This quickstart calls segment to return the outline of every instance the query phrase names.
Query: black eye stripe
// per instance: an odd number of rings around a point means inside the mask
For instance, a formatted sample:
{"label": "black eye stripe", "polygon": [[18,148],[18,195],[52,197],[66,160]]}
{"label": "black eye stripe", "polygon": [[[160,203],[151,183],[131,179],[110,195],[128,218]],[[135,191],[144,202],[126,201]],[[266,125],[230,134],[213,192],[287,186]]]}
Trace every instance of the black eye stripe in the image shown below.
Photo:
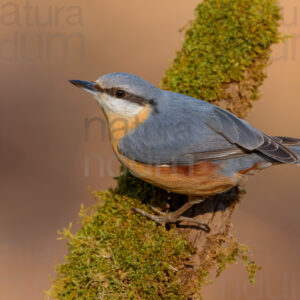
{"label": "black eye stripe", "polygon": [[[131,93],[126,91],[121,88],[115,87],[117,88],[103,88],[97,84],[96,89],[100,92],[105,93],[111,96],[126,100],[143,106],[148,104],[154,107],[156,107],[157,103],[152,99],[146,99],[142,97]],[[122,95],[121,97],[117,96],[117,92],[118,94],[121,90],[122,91]]]}

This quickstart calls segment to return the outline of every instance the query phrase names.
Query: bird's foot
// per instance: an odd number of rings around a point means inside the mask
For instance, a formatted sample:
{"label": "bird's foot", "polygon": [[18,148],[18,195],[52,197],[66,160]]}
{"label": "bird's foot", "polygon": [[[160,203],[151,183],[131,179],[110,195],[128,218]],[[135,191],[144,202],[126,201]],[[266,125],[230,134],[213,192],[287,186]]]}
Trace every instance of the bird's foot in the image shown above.
{"label": "bird's foot", "polygon": [[168,224],[176,223],[184,221],[192,223],[196,225],[203,226],[207,226],[206,224],[192,218],[179,215],[174,212],[165,213],[154,207],[150,208],[159,215],[156,215],[152,214],[138,208],[133,208],[134,211],[147,218],[154,221],[155,222],[160,225],[164,226]]}

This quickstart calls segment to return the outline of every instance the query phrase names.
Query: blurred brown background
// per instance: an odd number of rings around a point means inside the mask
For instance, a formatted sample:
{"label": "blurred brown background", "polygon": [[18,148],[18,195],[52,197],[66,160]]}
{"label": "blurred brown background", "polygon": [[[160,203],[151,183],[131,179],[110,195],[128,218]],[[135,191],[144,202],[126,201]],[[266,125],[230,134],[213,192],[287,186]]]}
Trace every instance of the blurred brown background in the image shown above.
{"label": "blurred brown background", "polygon": [[[80,204],[93,205],[93,200],[88,191],[88,185],[93,189],[106,189],[114,184],[112,176],[118,169],[118,163],[114,157],[106,134],[101,138],[100,122],[95,122],[90,126],[89,137],[85,136],[85,121],[95,118],[104,118],[95,101],[69,84],[68,79],[94,80],[100,75],[108,72],[119,71],[134,73],[157,85],[184,37],[177,31],[193,18],[193,10],[200,0],[157,0],[145,1],[135,0],[45,1],[1,0],[0,5],[0,84],[1,88],[0,131],[0,198],[1,202],[0,219],[0,300],[38,300],[44,298],[44,290],[50,287],[49,275],[54,275],[55,262],[62,261],[66,250],[65,242],[56,240],[57,230],[67,226],[70,221],[76,223]],[[279,166],[266,171],[247,181],[247,195],[236,210],[234,217],[234,230],[242,242],[249,245],[258,264],[264,267],[258,275],[256,285],[249,285],[246,272],[239,264],[232,267],[205,289],[204,294],[206,300],[245,299],[265,300],[274,299],[300,299],[300,218],[300,168],[289,166]],[[285,19],[282,25],[282,31],[295,36],[284,44],[274,46],[273,63],[267,70],[268,78],[261,90],[263,97],[257,102],[247,120],[268,134],[300,137],[300,1],[281,1]],[[94,154],[97,158],[86,163]],[[104,159],[100,168],[99,159]]]}

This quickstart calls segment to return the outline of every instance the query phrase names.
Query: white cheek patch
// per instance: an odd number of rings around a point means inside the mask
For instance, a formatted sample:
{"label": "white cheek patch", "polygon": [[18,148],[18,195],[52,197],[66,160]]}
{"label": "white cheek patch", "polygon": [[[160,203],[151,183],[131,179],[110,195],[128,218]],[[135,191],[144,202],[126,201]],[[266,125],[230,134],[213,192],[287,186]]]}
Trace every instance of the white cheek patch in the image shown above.
{"label": "white cheek patch", "polygon": [[143,108],[144,107],[136,103],[133,103],[125,99],[119,99],[109,95],[103,95],[102,93],[101,97],[100,104],[104,106],[104,109],[108,109],[121,115],[127,116],[129,117],[137,115]]}

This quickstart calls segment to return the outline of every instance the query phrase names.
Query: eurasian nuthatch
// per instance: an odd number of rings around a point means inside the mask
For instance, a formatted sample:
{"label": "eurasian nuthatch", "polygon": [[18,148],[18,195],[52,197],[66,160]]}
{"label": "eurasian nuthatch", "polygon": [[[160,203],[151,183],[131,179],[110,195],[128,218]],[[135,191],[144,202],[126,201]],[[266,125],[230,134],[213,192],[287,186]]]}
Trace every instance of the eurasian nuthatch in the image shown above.
{"label": "eurasian nuthatch", "polygon": [[112,73],[103,75],[94,82],[71,80],[70,82],[94,95],[104,112],[108,122],[112,147],[119,160],[138,178],[171,192],[188,195],[190,199],[183,207],[172,213],[155,216],[139,211],[144,215],[162,224],[184,220],[182,213],[196,203],[200,203],[208,196],[224,192],[238,184],[243,177],[276,164],[300,164],[300,139],[284,137],[268,136],[241,119],[229,112],[207,102],[181,94],[162,90],[134,75],[123,73]]}

